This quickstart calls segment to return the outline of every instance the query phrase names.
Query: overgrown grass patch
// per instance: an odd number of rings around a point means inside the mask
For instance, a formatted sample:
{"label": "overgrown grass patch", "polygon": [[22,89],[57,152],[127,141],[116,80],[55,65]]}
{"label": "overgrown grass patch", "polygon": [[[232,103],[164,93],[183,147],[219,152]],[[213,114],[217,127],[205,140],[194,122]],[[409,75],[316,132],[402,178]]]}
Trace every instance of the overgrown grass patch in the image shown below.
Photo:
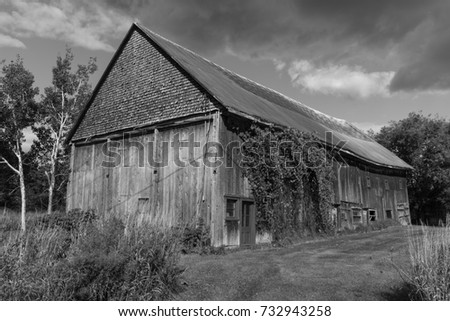
{"label": "overgrown grass patch", "polygon": [[433,301],[450,300],[450,226],[444,227],[430,227],[422,226],[422,235],[418,237],[409,236],[409,249],[411,266],[409,270],[402,269],[401,272],[411,289],[411,298],[420,300]]}
{"label": "overgrown grass patch", "polygon": [[114,218],[94,220],[89,213],[79,213],[77,220],[69,216],[47,217],[30,224],[26,234],[12,233],[0,252],[0,300],[170,300],[181,288],[180,276],[183,271],[178,264],[181,248],[181,234],[177,230],[151,226],[144,223],[130,222],[125,223],[120,218]]}
{"label": "overgrown grass patch", "polygon": [[8,209],[4,208],[1,212],[0,217],[0,230],[1,234],[3,234],[8,231],[21,229],[20,228],[20,215],[17,213]]}

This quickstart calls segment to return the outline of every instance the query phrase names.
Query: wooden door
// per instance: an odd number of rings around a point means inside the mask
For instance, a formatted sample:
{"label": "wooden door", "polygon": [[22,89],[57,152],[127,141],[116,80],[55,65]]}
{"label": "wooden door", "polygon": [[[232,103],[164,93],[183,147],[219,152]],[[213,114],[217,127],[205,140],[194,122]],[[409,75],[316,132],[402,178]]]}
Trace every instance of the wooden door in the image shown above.
{"label": "wooden door", "polygon": [[253,202],[249,201],[242,201],[241,216],[241,222],[240,231],[241,229],[240,238],[240,246],[247,245],[255,245],[255,207]]}

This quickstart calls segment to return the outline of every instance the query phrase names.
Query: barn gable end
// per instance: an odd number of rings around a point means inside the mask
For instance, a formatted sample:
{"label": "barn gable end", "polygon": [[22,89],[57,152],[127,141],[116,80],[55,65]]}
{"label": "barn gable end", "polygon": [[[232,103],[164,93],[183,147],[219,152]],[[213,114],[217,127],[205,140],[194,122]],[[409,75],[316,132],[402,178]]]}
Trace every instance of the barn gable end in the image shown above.
{"label": "barn gable end", "polygon": [[207,93],[185,72],[171,61],[169,57],[162,52],[141,32],[137,28],[132,28],[117,53],[95,91],[93,97],[86,107],[84,114],[72,131],[72,141],[91,138],[122,130],[128,130],[141,126],[160,122],[165,120],[203,113],[217,109],[217,104],[212,101]]}

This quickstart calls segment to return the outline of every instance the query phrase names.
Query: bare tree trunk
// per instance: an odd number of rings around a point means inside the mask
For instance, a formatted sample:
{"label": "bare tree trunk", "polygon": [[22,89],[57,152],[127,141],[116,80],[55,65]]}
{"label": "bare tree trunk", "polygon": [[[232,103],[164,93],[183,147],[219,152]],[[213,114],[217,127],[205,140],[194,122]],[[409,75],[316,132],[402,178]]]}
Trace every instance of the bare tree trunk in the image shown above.
{"label": "bare tree trunk", "polygon": [[[48,191],[49,191],[48,202],[48,206],[47,213],[48,215],[52,214],[53,204],[53,200],[55,185],[56,177],[55,179],[56,173],[56,166],[59,156],[59,152],[64,130],[66,123],[69,118],[68,114],[63,113],[59,119],[60,122],[58,131],[54,131],[54,139],[52,149],[50,157],[50,171],[48,175],[47,174],[49,186]],[[62,97],[62,105],[64,109],[65,102],[64,97],[65,97],[63,92]]]}
{"label": "bare tree trunk", "polygon": [[47,213],[48,215],[52,214],[52,210],[53,198],[55,182],[55,162],[52,158],[51,162],[51,166],[49,176],[49,189],[48,206]]}
{"label": "bare tree trunk", "polygon": [[[22,234],[25,234],[26,230],[26,194],[24,176],[22,159],[21,150],[19,149],[17,154],[18,160],[18,171],[20,184],[21,198],[21,230]],[[20,142],[18,142],[18,145],[20,149]]]}

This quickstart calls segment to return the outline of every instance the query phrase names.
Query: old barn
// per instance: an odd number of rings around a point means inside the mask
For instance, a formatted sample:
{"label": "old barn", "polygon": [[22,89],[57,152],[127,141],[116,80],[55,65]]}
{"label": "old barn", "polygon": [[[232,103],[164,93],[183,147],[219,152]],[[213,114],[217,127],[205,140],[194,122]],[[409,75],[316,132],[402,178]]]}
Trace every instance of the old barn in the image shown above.
{"label": "old barn", "polygon": [[[338,226],[365,224],[378,220],[393,219],[406,224],[410,221],[405,175],[410,166],[349,123],[326,115],[219,66],[137,24],[133,24],[111,61],[69,135],[68,141],[71,146],[71,172],[67,198],[67,208],[93,209],[99,213],[127,215],[171,225],[201,218],[210,229],[213,245],[246,245],[264,241],[264,237],[255,231],[255,206],[247,179],[243,177],[241,169],[233,163],[233,144],[239,140],[232,124],[248,121],[293,128],[306,132],[313,132],[331,148],[340,142],[345,142],[340,154],[347,164],[335,163],[335,213]],[[224,146],[221,153],[210,153],[219,150],[218,145]],[[332,132],[333,143],[325,136]]]}

